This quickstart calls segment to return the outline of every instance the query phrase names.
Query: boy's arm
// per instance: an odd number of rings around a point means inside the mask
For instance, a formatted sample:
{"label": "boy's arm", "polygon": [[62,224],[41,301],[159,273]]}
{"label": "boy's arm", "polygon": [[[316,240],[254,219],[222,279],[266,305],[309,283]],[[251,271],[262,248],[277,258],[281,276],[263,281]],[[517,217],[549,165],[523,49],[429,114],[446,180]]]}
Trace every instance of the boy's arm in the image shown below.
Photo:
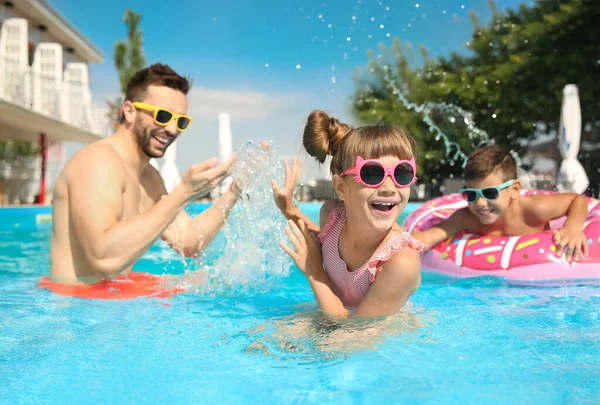
{"label": "boy's arm", "polygon": [[524,205],[526,217],[533,217],[537,222],[546,224],[550,221],[566,215],[567,218],[562,228],[555,233],[553,237],[553,241],[557,246],[556,252],[557,256],[561,256],[564,251],[567,262],[572,260],[579,261],[582,252],[586,256],[588,253],[588,248],[587,239],[583,232],[584,224],[588,214],[588,204],[586,198],[581,195],[573,193],[558,193],[558,194],[530,196]]}
{"label": "boy's arm", "polygon": [[462,209],[458,210],[447,219],[432,227],[423,231],[412,232],[412,236],[424,244],[428,250],[457,233],[468,228],[472,219],[467,207]]}

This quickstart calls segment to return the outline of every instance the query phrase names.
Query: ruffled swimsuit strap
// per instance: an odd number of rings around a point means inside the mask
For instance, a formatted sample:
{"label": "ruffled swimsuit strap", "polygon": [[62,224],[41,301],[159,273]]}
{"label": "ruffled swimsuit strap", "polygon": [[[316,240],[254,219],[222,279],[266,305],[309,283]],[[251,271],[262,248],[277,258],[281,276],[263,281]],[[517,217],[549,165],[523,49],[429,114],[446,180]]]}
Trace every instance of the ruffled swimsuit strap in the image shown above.
{"label": "ruffled swimsuit strap", "polygon": [[406,248],[407,246],[419,252],[423,252],[425,249],[425,245],[416,239],[407,232],[399,232],[391,237],[382,247],[378,249],[365,265],[370,274],[368,279],[372,283],[375,279],[377,270],[381,263],[385,263],[393,256]]}
{"label": "ruffled swimsuit strap", "polygon": [[346,219],[346,214],[345,209],[343,204],[331,210],[331,212],[327,218],[326,223],[324,227],[318,235],[319,240],[322,245],[326,237],[330,234],[332,230],[340,220],[343,224]]}

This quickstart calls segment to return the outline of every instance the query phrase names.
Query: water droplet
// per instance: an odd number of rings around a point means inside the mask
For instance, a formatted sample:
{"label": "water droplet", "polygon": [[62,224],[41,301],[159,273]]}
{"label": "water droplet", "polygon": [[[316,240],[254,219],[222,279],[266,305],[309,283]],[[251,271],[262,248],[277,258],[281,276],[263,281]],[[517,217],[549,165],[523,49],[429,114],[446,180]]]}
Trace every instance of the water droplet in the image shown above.
{"label": "water droplet", "polygon": [[332,24],[328,24],[328,28],[332,28]]}
{"label": "water droplet", "polygon": [[447,10],[443,10],[442,13],[445,14],[447,13]]}
{"label": "water droplet", "polygon": [[336,83],[336,78],[337,77],[333,76],[331,78],[331,83],[334,84]]}
{"label": "water droplet", "polygon": [[387,5],[385,8],[386,11],[389,11],[390,9],[389,5],[388,7]]}
{"label": "water droplet", "polygon": [[410,22],[408,25],[409,28],[413,26],[412,25]]}
{"label": "water droplet", "polygon": [[335,71],[336,69],[335,65],[331,65],[331,71]]}
{"label": "water droplet", "polygon": [[498,116],[495,114],[496,113],[492,114],[492,118],[494,118],[494,119]]}
{"label": "water droplet", "polygon": [[379,28],[380,26],[380,29],[382,29],[384,28],[384,24],[380,24]]}
{"label": "water droplet", "polygon": [[387,32],[386,37],[390,37],[391,35],[392,34],[388,33]]}
{"label": "water droplet", "polygon": [[318,18],[319,19],[323,18],[322,14],[320,14],[317,16]]}
{"label": "water droplet", "polygon": [[465,9],[465,5],[461,5],[461,9]]}
{"label": "water droplet", "polygon": [[352,16],[352,20],[356,20],[356,16]]}
{"label": "water droplet", "polygon": [[351,41],[351,37],[347,37],[346,39],[348,42]]}
{"label": "water droplet", "polygon": [[300,69],[301,67],[300,63],[299,65],[298,63],[296,66],[296,69]]}
{"label": "water droplet", "polygon": [[[368,36],[368,39],[372,39],[372,35],[370,33]],[[600,59],[599,62],[600,64]]]}
{"label": "water droplet", "polygon": [[269,63],[265,63],[264,67],[265,66],[267,68],[271,65]]}
{"label": "water droplet", "polygon": [[417,8],[419,8],[420,4],[419,6],[419,3],[416,3],[415,6]]}
{"label": "water droplet", "polygon": [[375,17],[371,17],[371,19],[370,19],[372,22],[375,21]]}

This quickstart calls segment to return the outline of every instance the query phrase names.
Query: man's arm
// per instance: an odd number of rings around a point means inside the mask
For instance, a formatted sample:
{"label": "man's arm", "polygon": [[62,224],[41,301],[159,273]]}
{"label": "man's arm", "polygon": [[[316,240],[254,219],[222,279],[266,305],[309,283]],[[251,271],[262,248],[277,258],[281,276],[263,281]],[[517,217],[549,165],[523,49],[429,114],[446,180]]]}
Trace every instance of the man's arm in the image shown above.
{"label": "man's arm", "polygon": [[224,224],[231,210],[239,198],[241,192],[234,181],[225,193],[219,198],[208,208],[192,219],[183,209],[162,235],[162,238],[179,253],[186,257],[191,257],[196,256],[212,241]]}
{"label": "man's arm", "polygon": [[180,188],[175,192],[164,198],[146,212],[121,220],[124,213],[123,194],[126,190],[126,169],[121,159],[111,148],[100,146],[80,152],[76,157],[66,178],[69,195],[70,214],[75,234],[89,263],[100,276],[113,277],[132,264],[146,252],[157,238],[187,203],[190,196],[186,194],[184,188]]}
{"label": "man's arm", "polygon": [[419,253],[413,249],[408,248],[395,255],[385,263],[370,288],[365,298],[353,314],[355,316],[381,316],[390,315],[396,312],[407,302],[410,297],[419,287],[421,280],[421,273]]}
{"label": "man's arm", "polygon": [[453,213],[449,218],[426,230],[422,231],[413,232],[412,236],[424,244],[428,250],[457,233],[465,229],[467,229],[472,220],[472,216],[466,207]]}

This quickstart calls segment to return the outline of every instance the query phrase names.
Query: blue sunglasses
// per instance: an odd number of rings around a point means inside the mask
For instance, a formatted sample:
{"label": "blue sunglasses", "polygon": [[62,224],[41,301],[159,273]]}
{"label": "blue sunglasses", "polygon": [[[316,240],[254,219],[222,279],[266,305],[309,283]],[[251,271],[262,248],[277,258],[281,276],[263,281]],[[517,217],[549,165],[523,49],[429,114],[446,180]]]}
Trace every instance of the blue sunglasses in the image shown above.
{"label": "blue sunglasses", "polygon": [[484,188],[477,189],[473,188],[462,188],[460,192],[464,200],[470,203],[476,202],[479,196],[489,201],[493,201],[498,199],[500,194],[501,190],[508,187],[514,183],[514,180],[510,180],[498,186],[492,186]]}

